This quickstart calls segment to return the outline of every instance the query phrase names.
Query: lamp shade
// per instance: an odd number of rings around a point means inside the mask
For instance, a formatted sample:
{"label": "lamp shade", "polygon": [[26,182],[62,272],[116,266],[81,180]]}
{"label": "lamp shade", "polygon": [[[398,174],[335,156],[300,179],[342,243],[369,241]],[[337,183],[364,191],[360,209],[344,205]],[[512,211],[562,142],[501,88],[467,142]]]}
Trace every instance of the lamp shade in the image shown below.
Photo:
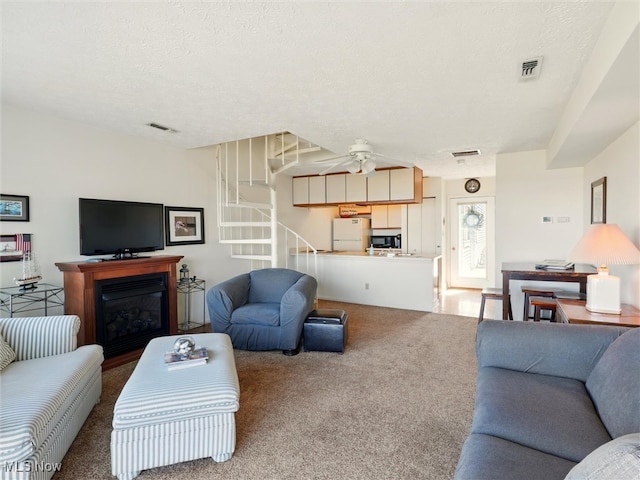
{"label": "lamp shade", "polygon": [[568,257],[568,260],[577,263],[585,263],[597,265],[624,264],[640,264],[640,251],[616,224],[595,224],[589,229],[573,249]]}

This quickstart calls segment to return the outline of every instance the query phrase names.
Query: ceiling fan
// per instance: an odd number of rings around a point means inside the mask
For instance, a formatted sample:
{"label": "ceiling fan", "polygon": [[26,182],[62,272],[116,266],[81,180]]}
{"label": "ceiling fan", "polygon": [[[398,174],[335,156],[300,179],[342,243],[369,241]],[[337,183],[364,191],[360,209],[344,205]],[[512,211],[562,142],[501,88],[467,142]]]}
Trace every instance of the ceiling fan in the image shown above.
{"label": "ceiling fan", "polygon": [[388,159],[387,163],[400,165],[408,167],[413,167],[414,165],[407,162],[396,160],[374,151],[373,147],[364,139],[356,139],[354,144],[349,147],[347,154],[317,161],[317,163],[334,163],[318,174],[323,175],[343,165],[351,174],[371,175],[375,174],[376,163],[374,159],[377,157]]}

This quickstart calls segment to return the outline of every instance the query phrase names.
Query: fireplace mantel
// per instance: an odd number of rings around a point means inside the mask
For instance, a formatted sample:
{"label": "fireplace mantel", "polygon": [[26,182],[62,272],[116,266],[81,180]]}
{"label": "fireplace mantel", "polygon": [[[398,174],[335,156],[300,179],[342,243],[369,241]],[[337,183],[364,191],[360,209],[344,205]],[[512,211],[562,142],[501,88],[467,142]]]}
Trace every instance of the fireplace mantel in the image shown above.
{"label": "fireplace mantel", "polygon": [[[78,336],[78,345],[91,344],[96,343],[96,332],[95,328],[96,320],[95,281],[113,278],[118,278],[162,272],[166,272],[168,279],[168,297],[169,327],[171,336],[178,333],[177,307],[177,293],[176,264],[184,257],[178,256],[161,255],[141,258],[95,262],[60,262],[55,264],[64,276],[65,306],[65,314],[77,314],[82,322]],[[102,368],[106,369],[127,363],[138,358],[142,351],[142,349],[105,360]]]}

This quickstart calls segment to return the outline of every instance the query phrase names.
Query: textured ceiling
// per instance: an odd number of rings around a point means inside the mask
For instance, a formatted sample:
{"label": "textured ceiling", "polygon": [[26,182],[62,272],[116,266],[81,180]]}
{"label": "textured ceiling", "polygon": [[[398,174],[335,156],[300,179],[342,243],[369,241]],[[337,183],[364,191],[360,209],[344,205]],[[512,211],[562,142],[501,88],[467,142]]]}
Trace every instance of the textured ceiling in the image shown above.
{"label": "textured ceiling", "polygon": [[[335,153],[343,154],[356,138],[365,138],[382,154],[421,165],[426,175],[454,177],[494,175],[495,153],[546,148],[613,4],[604,2],[203,2],[6,2],[2,2],[2,96],[3,102],[182,147],[200,147],[288,130]],[[520,64],[528,58],[544,56],[540,77],[534,80],[520,81]],[[483,153],[459,166],[449,152],[477,148]],[[172,134],[146,127],[152,121],[180,131]]]}

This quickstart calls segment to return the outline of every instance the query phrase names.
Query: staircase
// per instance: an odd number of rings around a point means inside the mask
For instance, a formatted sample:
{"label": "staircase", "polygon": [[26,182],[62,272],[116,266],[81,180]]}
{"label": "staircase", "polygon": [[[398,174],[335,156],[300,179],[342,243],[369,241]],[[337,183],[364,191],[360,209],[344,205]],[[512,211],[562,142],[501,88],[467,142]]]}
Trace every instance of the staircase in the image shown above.
{"label": "staircase", "polygon": [[[231,257],[250,261],[250,270],[271,267],[289,268],[317,277],[317,250],[308,242],[277,219],[276,176],[299,163],[303,154],[320,149],[312,145],[301,146],[301,139],[294,135],[284,132],[276,134],[224,143],[218,146],[216,157],[216,170],[219,239],[220,243],[229,245]],[[295,251],[299,255],[291,255]]]}

